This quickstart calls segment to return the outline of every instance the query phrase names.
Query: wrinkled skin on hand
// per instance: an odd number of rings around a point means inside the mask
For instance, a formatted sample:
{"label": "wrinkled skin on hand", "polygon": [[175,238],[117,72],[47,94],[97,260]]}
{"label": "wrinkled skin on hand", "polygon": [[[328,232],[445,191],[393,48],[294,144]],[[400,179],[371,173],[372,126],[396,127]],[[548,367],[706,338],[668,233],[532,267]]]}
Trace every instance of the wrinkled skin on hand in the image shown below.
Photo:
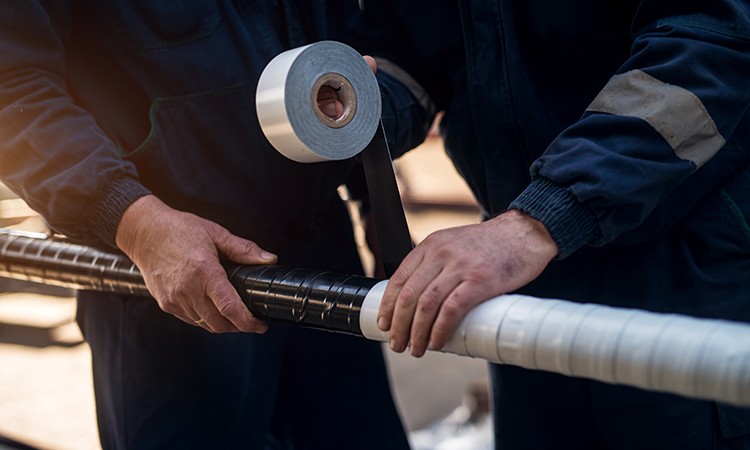
{"label": "wrinkled skin on hand", "polygon": [[444,346],[468,311],[477,305],[493,297],[516,290],[536,278],[557,254],[557,247],[544,226],[536,220],[520,212],[512,210],[483,223],[441,230],[430,235],[408,255],[390,280],[383,296],[378,316],[378,327],[384,331],[390,331],[390,348],[397,352],[403,352],[409,344],[412,356],[421,357],[427,349],[438,350]]}
{"label": "wrinkled skin on hand", "polygon": [[236,332],[264,333],[268,326],[262,321],[254,317],[242,302],[239,295],[228,279],[219,259],[220,254],[239,264],[267,264],[276,262],[276,256],[265,251],[252,242],[236,236],[217,224],[194,215],[172,209],[151,194],[139,199],[126,210],[118,226],[115,243],[140,269],[150,292],[164,311],[191,325],[197,325],[213,333]]}

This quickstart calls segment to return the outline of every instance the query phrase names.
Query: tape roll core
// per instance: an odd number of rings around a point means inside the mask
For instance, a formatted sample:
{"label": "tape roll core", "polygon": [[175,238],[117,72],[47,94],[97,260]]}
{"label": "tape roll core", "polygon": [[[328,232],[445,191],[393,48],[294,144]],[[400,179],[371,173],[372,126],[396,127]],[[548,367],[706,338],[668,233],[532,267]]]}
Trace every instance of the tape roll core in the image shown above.
{"label": "tape roll core", "polygon": [[[340,128],[346,126],[353,118],[356,113],[357,101],[352,85],[344,76],[336,73],[327,73],[320,77],[315,83],[313,88],[311,100],[315,114],[322,123],[332,128]],[[343,104],[343,111],[341,115],[337,117],[331,117],[320,109],[318,98],[320,90],[325,86],[329,87],[337,92],[338,100]]]}
{"label": "tape roll core", "polygon": [[[256,95],[256,107],[261,128],[266,137],[279,153],[294,161],[306,163],[348,159],[358,154],[369,144],[380,124],[381,108],[380,92],[374,73],[360,54],[347,45],[333,41],[323,41],[281,53],[269,62],[260,77]],[[326,85],[337,90],[345,110],[339,117],[331,118],[320,109],[317,100],[318,92]]]}

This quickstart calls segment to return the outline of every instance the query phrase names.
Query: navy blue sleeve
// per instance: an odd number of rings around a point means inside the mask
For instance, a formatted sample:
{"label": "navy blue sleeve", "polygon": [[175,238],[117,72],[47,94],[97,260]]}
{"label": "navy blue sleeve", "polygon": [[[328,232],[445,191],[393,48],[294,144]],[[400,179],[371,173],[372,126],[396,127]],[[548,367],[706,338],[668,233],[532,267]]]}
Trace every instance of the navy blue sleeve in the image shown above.
{"label": "navy blue sleeve", "polygon": [[[383,122],[393,151],[397,156],[423,142],[436,112],[449,108],[453,96],[455,74],[464,63],[461,48],[461,32],[452,19],[458,15],[458,6],[452,2],[435,2],[426,7],[427,2],[405,2],[381,0],[362,2],[363,9],[349,19],[349,43],[361,53],[372,56],[387,63],[377,74],[381,89],[383,104]],[[415,82],[420,93],[419,98],[415,95]],[[435,34],[433,29],[442,29],[443,33]],[[388,71],[394,66],[396,71]],[[400,75],[407,75],[406,80]]]}
{"label": "navy blue sleeve", "polygon": [[52,228],[76,240],[87,242],[103,241],[113,246],[116,228],[122,213],[133,201],[149,192],[138,182],[135,167],[122,159],[116,146],[97,125],[94,118],[74,102],[66,89],[65,43],[69,37],[71,1],[37,1],[30,0],[22,2],[0,2],[0,140],[0,179],[46,219]]}
{"label": "navy blue sleeve", "polygon": [[561,248],[561,258],[585,244],[603,245],[637,228],[651,217],[658,216],[667,196],[678,196],[679,210],[651,232],[661,232],[724,181],[742,164],[747,164],[747,148],[737,142],[746,139],[750,101],[750,3],[736,0],[678,1],[643,0],[633,23],[634,38],[630,56],[600,93],[580,120],[564,131],[532,166],[533,182],[511,207],[523,210],[543,221]]}

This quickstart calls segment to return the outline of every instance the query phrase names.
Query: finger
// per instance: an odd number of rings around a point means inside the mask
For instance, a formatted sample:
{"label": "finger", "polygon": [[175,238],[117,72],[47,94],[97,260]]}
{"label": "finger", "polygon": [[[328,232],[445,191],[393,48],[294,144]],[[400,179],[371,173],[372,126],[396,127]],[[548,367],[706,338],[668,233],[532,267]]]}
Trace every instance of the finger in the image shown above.
{"label": "finger", "polygon": [[[214,332],[205,320],[201,318],[201,314],[192,310],[189,311],[179,307],[179,313],[175,308],[171,307],[169,311],[164,310],[180,320],[189,325],[198,327],[210,332]],[[208,312],[203,314],[208,315]]]}
{"label": "finger", "polygon": [[409,278],[411,274],[418,266],[422,261],[422,257],[421,249],[417,248],[409,253],[388,282],[382,297],[377,318],[377,325],[383,331],[389,331],[391,327],[392,319],[396,302],[403,286]]}
{"label": "finger", "polygon": [[161,310],[173,316],[189,325],[200,326],[208,330],[208,328],[205,324],[205,322],[201,320],[201,316],[191,308],[185,308],[181,302],[177,301],[175,296],[159,297],[153,294],[153,296]]}
{"label": "finger", "polygon": [[226,318],[221,315],[221,314],[213,304],[210,298],[206,297],[201,301],[201,306],[196,308],[200,310],[196,313],[202,318],[193,323],[213,333],[223,333],[240,332],[240,330]]}
{"label": "finger", "polygon": [[318,90],[317,97],[317,103],[319,110],[331,118],[336,119],[340,118],[344,113],[344,106],[337,90],[329,86],[324,85]]}
{"label": "finger", "polygon": [[237,331],[245,332],[264,333],[267,329],[267,325],[262,321],[254,317],[247,307],[242,301],[236,290],[227,279],[224,270],[216,272],[214,276],[209,278],[210,282],[206,286],[205,292],[218,315],[227,321],[231,326],[230,328]]}
{"label": "finger", "polygon": [[190,324],[197,327],[206,329],[207,331],[211,331],[210,330],[207,324],[204,319],[200,318],[193,320]]}
{"label": "finger", "polygon": [[405,350],[409,341],[415,313],[419,301],[425,290],[440,273],[441,266],[433,264],[423,264],[412,274],[402,288],[398,296],[395,306],[390,332],[390,345],[393,350],[397,352],[401,352]]}
{"label": "finger", "polygon": [[446,271],[442,271],[427,287],[419,298],[413,321],[411,328],[410,343],[410,352],[412,356],[417,357],[423,356],[427,348],[434,323],[443,302],[461,281],[459,274],[447,275]]}
{"label": "finger", "polygon": [[327,85],[322,85],[317,93],[317,102],[325,101],[334,100],[339,100],[339,95],[337,90],[331,86]]}
{"label": "finger", "polygon": [[321,110],[325,114],[329,117],[333,119],[338,119],[342,117],[344,113],[344,107],[342,102],[338,100],[329,100],[324,102],[319,102],[319,106]]}
{"label": "finger", "polygon": [[428,345],[428,350],[438,350],[442,348],[452,336],[461,321],[472,308],[481,303],[487,299],[486,293],[483,292],[473,284],[466,282],[462,282],[451,292],[441,306],[437,317],[434,322]]}
{"label": "finger", "polygon": [[[191,294],[186,294],[185,291],[179,291],[170,296],[163,297],[161,300],[156,300],[160,308],[165,312],[179,319],[189,325],[196,326],[204,329],[213,333],[224,333],[232,331],[241,331],[221,315],[208,297],[203,295],[203,291],[197,285],[198,289],[193,289]],[[226,273],[222,270],[219,272],[213,271],[214,276],[220,276],[226,278]],[[195,292],[201,292],[199,301],[195,299]]]}
{"label": "finger", "polygon": [[185,313],[181,314],[169,313],[178,319],[189,325],[207,329],[205,330],[210,331],[205,321],[201,318],[199,314],[194,312],[189,313]]}
{"label": "finger", "polygon": [[212,238],[214,243],[219,251],[233,261],[239,264],[271,264],[276,262],[277,256],[261,248],[255,243],[249,240],[241,238],[232,234],[222,227],[216,226],[211,228]]}
{"label": "finger", "polygon": [[364,59],[370,67],[373,72],[373,73],[377,73],[377,64],[374,58],[368,55],[363,56]]}

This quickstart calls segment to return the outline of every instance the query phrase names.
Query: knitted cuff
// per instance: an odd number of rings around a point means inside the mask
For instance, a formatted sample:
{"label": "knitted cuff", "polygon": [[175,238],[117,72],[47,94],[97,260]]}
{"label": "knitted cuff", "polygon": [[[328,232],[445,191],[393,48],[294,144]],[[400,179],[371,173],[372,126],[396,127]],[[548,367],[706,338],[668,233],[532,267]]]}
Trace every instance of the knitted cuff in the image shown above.
{"label": "knitted cuff", "polygon": [[137,181],[128,177],[123,177],[114,180],[109,186],[109,188],[98,200],[95,204],[89,217],[89,220],[95,234],[107,244],[116,248],[115,237],[118,225],[125,210],[140,197],[150,194],[151,192]]}
{"label": "knitted cuff", "polygon": [[559,252],[555,259],[563,259],[585,244],[594,241],[599,234],[598,223],[596,217],[587,206],[577,200],[569,190],[556,185],[544,178],[537,178],[510,204],[509,209],[517,209],[542,222],[558,246]]}

